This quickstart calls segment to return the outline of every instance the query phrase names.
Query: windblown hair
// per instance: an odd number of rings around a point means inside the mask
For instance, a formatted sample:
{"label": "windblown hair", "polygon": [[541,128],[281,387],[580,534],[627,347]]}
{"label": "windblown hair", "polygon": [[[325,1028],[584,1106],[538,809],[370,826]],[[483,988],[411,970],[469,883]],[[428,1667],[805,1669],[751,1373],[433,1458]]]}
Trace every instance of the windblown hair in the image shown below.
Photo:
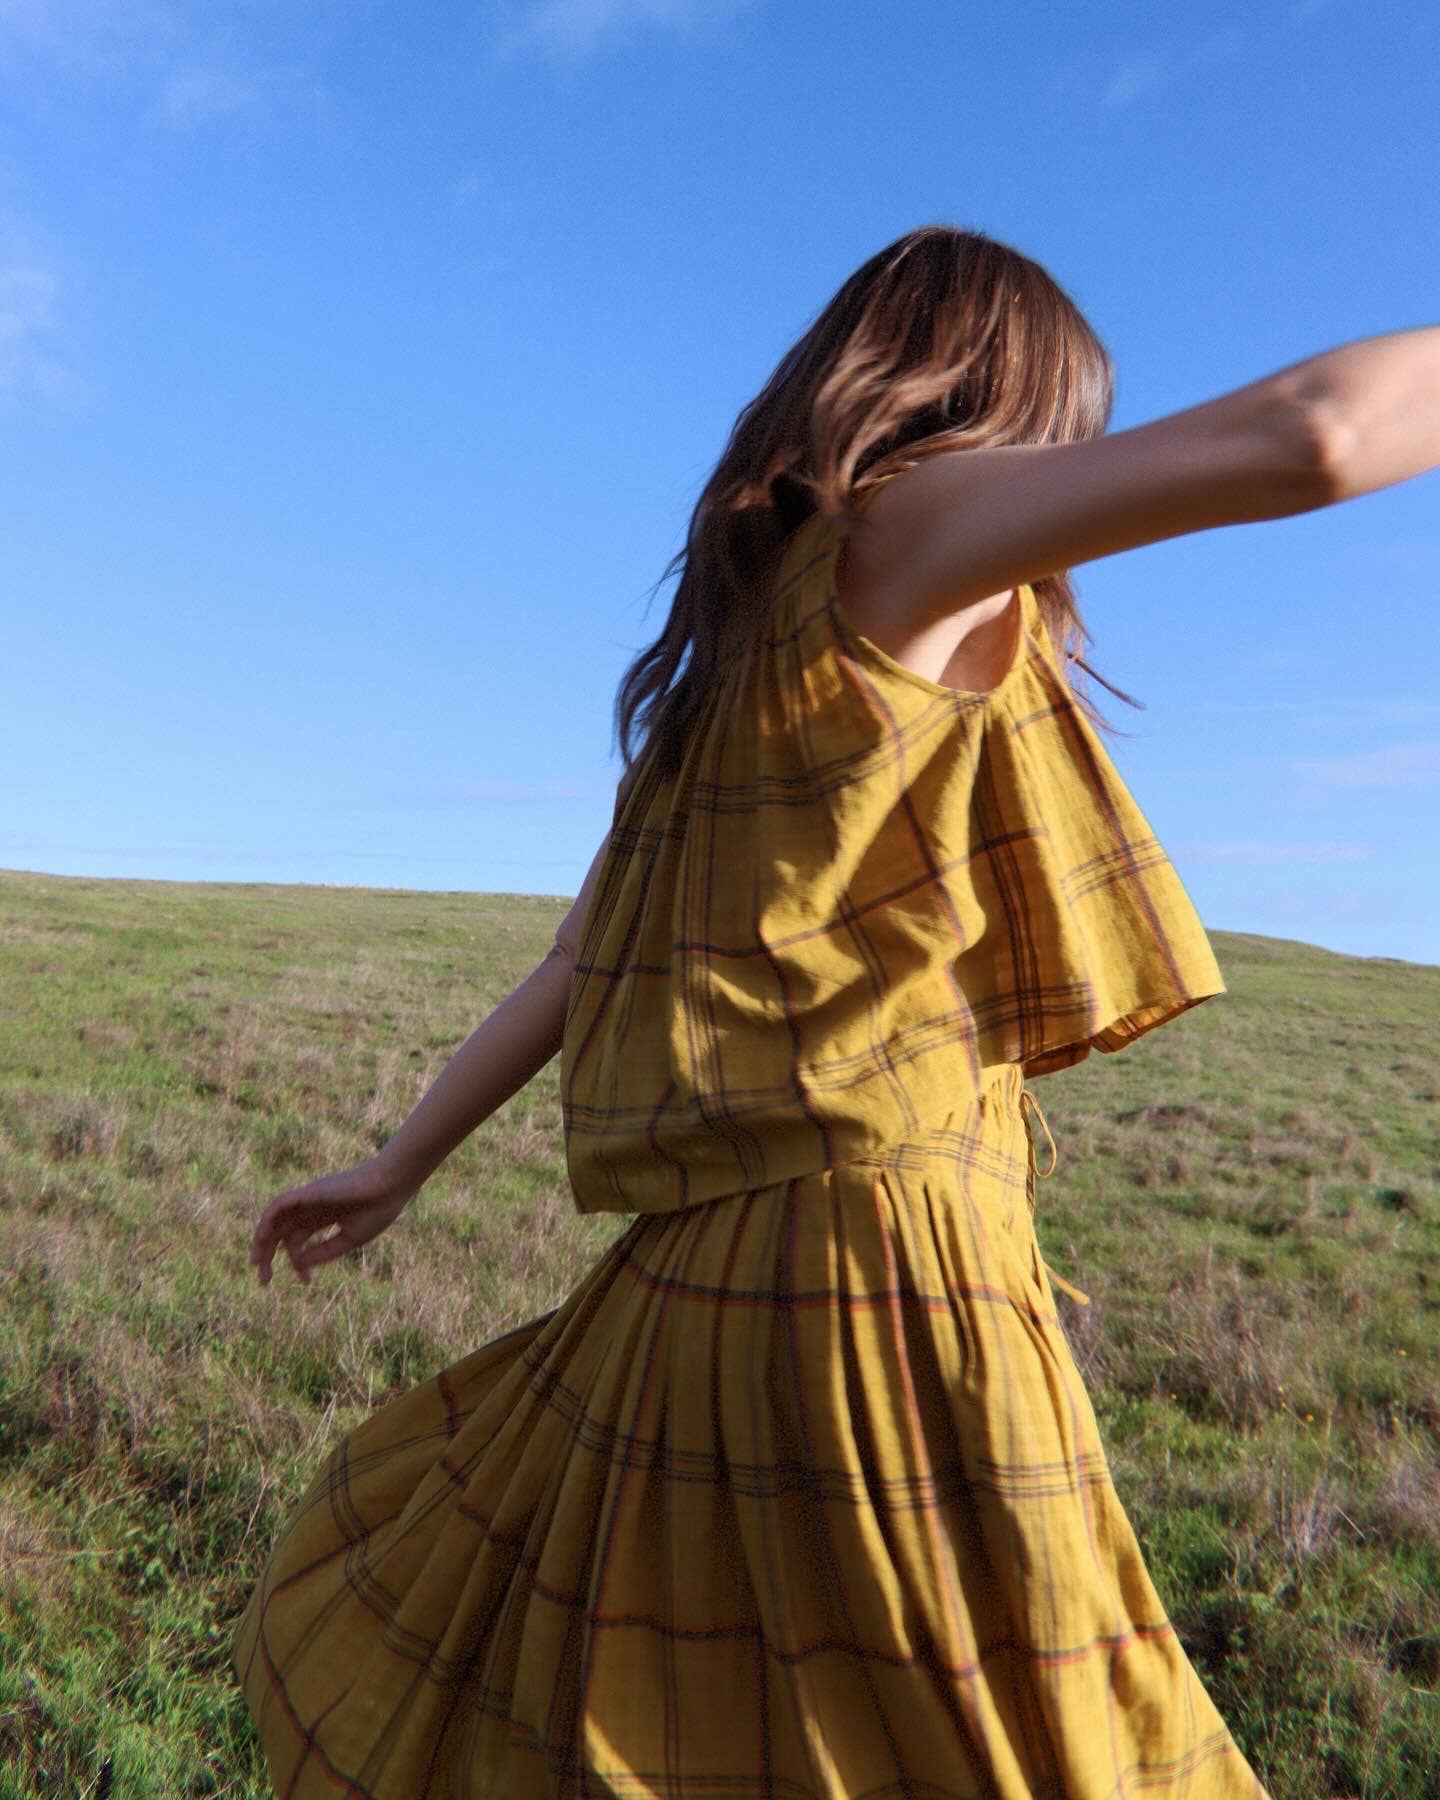
{"label": "windblown hair", "polygon": [[[977,446],[1071,442],[1103,434],[1113,404],[1113,370],[1108,353],[1076,306],[1040,264],[979,233],[931,225],[908,233],[872,257],[848,279],[741,414],[692,514],[686,541],[654,586],[681,573],[665,629],[628,667],[616,698],[615,725],[628,779],[644,751],[654,747],[663,777],[679,769],[687,734],[722,665],[753,646],[763,628],[767,587],[787,537],[817,511],[850,527],[874,481],[933,455]],[[1080,653],[1089,638],[1067,570],[1034,581],[1035,598],[1076,702],[1099,728],[1114,731],[1070,679],[1072,662],[1132,706],[1141,704],[1096,674]]]}

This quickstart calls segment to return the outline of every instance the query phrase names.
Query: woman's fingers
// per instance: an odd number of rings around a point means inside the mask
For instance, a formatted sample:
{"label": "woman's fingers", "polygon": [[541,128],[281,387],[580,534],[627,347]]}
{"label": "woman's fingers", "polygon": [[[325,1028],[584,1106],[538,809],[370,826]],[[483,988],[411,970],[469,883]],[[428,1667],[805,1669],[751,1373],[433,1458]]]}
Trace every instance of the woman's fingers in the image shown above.
{"label": "woman's fingers", "polygon": [[327,1263],[358,1247],[358,1243],[349,1237],[342,1228],[329,1237],[318,1241],[303,1252],[305,1266],[307,1270]]}
{"label": "woman's fingers", "polygon": [[285,1247],[295,1273],[303,1284],[308,1285],[310,1279],[305,1263],[305,1242],[309,1235],[308,1231],[302,1229],[289,1232],[284,1239]]}
{"label": "woman's fingers", "polygon": [[311,1269],[329,1262],[358,1247],[363,1239],[347,1232],[343,1223],[329,1236],[310,1243],[316,1232],[337,1225],[334,1205],[316,1201],[297,1200],[282,1208],[278,1201],[262,1220],[252,1241],[250,1260],[258,1266],[261,1286],[271,1280],[273,1256],[277,1245],[282,1245],[298,1278],[308,1286]]}
{"label": "woman's fingers", "polygon": [[269,1211],[258,1222],[252,1237],[248,1258],[256,1267],[260,1285],[265,1285],[270,1280],[274,1241],[269,1226]]}
{"label": "woman's fingers", "polygon": [[270,1280],[272,1259],[276,1245],[282,1234],[280,1224],[280,1203],[286,1196],[282,1196],[268,1206],[257,1223],[252,1236],[249,1255],[251,1262],[257,1266],[262,1285]]}
{"label": "woman's fingers", "polygon": [[[312,1270],[363,1246],[392,1223],[410,1196],[379,1177],[372,1168],[362,1165],[279,1194],[264,1210],[253,1232],[249,1254],[263,1286],[271,1279],[273,1256],[282,1244],[298,1279],[308,1286]],[[330,1236],[317,1236],[335,1227]]]}
{"label": "woman's fingers", "polygon": [[299,1193],[283,1194],[270,1204],[257,1224],[251,1241],[250,1260],[258,1266],[260,1283],[266,1284],[271,1277],[273,1257],[278,1244],[283,1243],[297,1274],[302,1273],[297,1257],[300,1249],[316,1224],[325,1222],[312,1216],[313,1202],[308,1206]]}

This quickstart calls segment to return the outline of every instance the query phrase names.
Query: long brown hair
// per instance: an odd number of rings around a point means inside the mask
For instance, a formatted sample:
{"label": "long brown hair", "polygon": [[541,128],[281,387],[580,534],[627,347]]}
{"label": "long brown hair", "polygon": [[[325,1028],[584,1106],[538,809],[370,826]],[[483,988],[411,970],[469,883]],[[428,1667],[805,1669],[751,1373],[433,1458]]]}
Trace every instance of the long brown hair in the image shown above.
{"label": "long brown hair", "polygon": [[[1037,262],[981,233],[931,225],[909,232],[872,257],[848,279],[738,417],[727,446],[695,505],[685,543],[651,591],[681,571],[666,628],[628,667],[617,696],[614,723],[628,778],[644,749],[655,747],[663,777],[678,769],[688,729],[722,665],[762,630],[765,579],[788,535],[817,511],[851,526],[865,492],[875,481],[941,452],[988,444],[1076,442],[1105,432],[1113,403],[1113,369],[1107,351],[1072,300]],[[1098,727],[1114,731],[1070,678],[1073,663],[1132,706],[1143,704],[1099,676],[1079,654],[1089,638],[1067,570],[1034,581],[1035,598],[1077,703]],[[644,722],[644,743],[633,749],[637,725]]]}

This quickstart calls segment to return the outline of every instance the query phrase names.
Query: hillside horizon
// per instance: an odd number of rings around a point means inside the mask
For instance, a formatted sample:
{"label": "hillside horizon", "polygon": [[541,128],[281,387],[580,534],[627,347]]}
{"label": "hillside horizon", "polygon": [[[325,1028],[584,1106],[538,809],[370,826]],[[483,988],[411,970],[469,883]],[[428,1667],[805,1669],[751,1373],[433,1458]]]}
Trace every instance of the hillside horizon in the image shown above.
{"label": "hillside horizon", "polygon": [[[569,899],[293,884],[175,883],[0,871],[0,1796],[93,1789],[108,1768],[115,1793],[205,1793],[264,1800],[259,1750],[226,1661],[230,1631],[266,1551],[327,1446],[386,1401],[562,1302],[627,1225],[626,1215],[577,1215],[566,1175],[556,1056],[452,1154],[385,1235],[298,1285],[283,1262],[264,1291],[246,1262],[253,1224],[274,1192],[363,1159],[384,1143],[463,1040],[545,953]],[[1036,1080],[1059,1161],[1038,1189],[1034,1227],[1045,1259],[1092,1302],[1057,1301],[1121,1496],[1186,1652],[1275,1800],[1426,1800],[1440,1773],[1440,967],[1212,930],[1227,990],[1114,1053]]]}
{"label": "hillside horizon", "polygon": [[[454,899],[475,899],[563,902],[567,907],[575,895],[537,890],[442,888],[411,888],[359,883],[180,880],[162,877],[121,877],[77,875],[40,870],[0,867],[0,880],[10,877],[40,879],[80,885],[144,888],[148,887],[203,891],[274,892],[323,892]],[[1229,929],[1202,921],[1210,937],[1294,946],[1354,961],[1439,970],[1440,964],[1399,957],[1339,951],[1310,940]]]}

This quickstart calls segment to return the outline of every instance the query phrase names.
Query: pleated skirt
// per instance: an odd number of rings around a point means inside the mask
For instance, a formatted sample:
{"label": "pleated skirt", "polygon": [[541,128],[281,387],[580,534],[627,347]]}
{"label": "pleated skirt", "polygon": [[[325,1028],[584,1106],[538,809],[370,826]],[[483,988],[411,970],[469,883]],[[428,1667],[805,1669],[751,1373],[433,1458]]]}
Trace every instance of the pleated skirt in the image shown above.
{"label": "pleated skirt", "polygon": [[1119,1796],[1267,1800],[1167,1620],[1118,1496],[1033,1233],[1035,1163],[1018,1065],[1001,1067],[970,1111],[883,1156],[677,1212],[641,1216],[618,1237],[561,1306],[492,1341],[385,1406],[332,1447],[275,1544],[233,1636],[233,1660],[279,1796],[548,1800],[609,1796],[705,1800],[1112,1800]]}

